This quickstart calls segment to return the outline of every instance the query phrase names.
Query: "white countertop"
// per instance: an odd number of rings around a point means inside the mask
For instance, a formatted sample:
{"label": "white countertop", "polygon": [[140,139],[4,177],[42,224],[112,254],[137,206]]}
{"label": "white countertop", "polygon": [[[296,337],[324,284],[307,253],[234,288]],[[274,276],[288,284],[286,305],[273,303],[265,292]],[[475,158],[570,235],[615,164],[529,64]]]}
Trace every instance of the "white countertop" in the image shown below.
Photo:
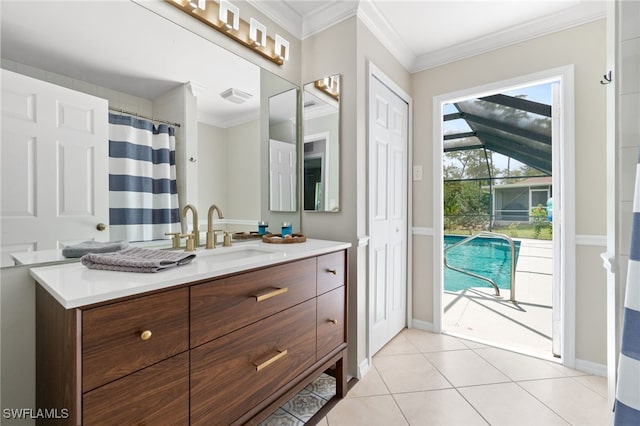
{"label": "white countertop", "polygon": [[62,261],[71,262],[78,261],[78,258],[65,258],[62,254],[62,250],[58,249],[52,249],[48,250],[28,251],[9,254],[13,260],[15,265],[32,265],[41,263],[58,262],[64,262]]}
{"label": "white countertop", "polygon": [[196,258],[189,264],[154,273],[140,273],[108,271],[89,269],[80,263],[71,263],[30,269],[31,276],[44,288],[64,307],[68,309],[161,289],[165,289],[177,285],[243,271],[249,269],[263,267],[282,262],[318,255],[349,248],[351,243],[322,240],[308,239],[305,243],[273,244],[261,242],[241,242],[229,247],[218,247],[214,250],[196,249]]}
{"label": "white countertop", "polygon": [[[48,249],[50,250],[27,251],[24,252],[10,253],[15,265],[34,265],[43,263],[58,262],[75,262],[79,261],[79,258],[67,258],[62,255],[62,249]],[[135,247],[156,248],[160,249],[165,248],[169,248],[171,245],[171,240],[167,239],[168,240],[158,240],[143,242],[133,242],[128,244]]]}

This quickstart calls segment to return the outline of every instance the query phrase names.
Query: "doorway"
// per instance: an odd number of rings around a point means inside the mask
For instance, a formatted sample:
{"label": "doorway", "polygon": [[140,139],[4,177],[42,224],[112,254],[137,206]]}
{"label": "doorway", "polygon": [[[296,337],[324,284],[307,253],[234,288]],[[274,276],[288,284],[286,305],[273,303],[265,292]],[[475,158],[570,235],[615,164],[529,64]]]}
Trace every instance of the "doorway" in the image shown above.
{"label": "doorway", "polygon": [[327,168],[329,153],[328,146],[329,132],[305,136],[304,147],[304,175],[303,179],[304,191],[304,211],[324,211],[328,206],[328,193],[326,190],[326,185],[329,181],[328,166]]}
{"label": "doorway", "polygon": [[[434,254],[444,266],[455,249],[446,248],[445,234],[464,234],[468,236],[488,231],[507,236],[516,242],[512,257],[520,268],[511,274],[517,279],[501,288],[499,283],[493,288],[472,278],[459,288],[447,288],[452,274],[446,266],[434,268],[434,330],[550,359],[554,356],[568,366],[575,364],[574,331],[574,248],[566,242],[574,240],[573,210],[573,68],[569,66],[434,97],[434,192],[438,201],[434,208]],[[465,253],[475,250],[474,246],[489,243],[504,261],[508,258],[509,244],[491,240],[501,236],[485,235],[464,247]],[[484,267],[479,254],[469,254],[477,262],[463,261],[465,271],[453,279],[457,284],[466,280],[465,274]],[[519,331],[539,343],[529,348],[510,333]],[[528,238],[537,232],[549,232],[549,240]],[[446,124],[454,120],[462,120],[469,127],[462,129]],[[510,302],[510,293],[519,287],[520,290]],[[526,315],[543,316],[531,322]],[[459,202],[452,209],[452,201],[456,196]],[[499,276],[510,273],[508,266]]]}

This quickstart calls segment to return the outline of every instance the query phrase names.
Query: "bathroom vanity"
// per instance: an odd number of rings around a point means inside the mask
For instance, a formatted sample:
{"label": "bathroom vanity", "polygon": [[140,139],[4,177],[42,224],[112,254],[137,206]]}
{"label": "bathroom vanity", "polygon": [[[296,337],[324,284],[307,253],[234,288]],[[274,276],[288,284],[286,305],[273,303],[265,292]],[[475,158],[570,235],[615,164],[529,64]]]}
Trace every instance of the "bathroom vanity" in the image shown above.
{"label": "bathroom vanity", "polygon": [[301,244],[240,243],[230,248],[198,251],[192,264],[153,274],[130,273],[90,270],[78,263],[32,269],[32,275],[39,284],[36,291],[37,408],[67,410],[69,417],[56,420],[63,424],[257,424],[327,369],[335,371],[337,398],[346,395],[347,271],[348,244],[321,240],[309,240]]}

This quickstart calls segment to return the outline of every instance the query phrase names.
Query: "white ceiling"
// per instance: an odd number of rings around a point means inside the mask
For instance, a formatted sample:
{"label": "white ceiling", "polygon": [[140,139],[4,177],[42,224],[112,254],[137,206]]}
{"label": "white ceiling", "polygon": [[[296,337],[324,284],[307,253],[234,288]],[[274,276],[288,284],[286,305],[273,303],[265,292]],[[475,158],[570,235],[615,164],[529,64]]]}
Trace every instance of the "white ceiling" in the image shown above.
{"label": "white ceiling", "polygon": [[345,0],[316,1],[312,0],[247,0],[253,5],[297,37],[304,39],[340,21],[356,14],[411,73],[512,44],[548,33],[605,17],[606,2],[601,0],[363,0],[359,1]]}

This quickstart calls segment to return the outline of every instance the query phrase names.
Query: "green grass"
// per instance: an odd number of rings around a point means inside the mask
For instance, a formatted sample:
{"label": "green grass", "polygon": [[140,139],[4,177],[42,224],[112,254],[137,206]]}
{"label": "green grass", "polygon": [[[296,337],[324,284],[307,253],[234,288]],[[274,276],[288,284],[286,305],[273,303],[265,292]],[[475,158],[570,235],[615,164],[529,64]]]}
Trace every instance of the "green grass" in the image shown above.
{"label": "green grass", "polygon": [[[492,232],[501,233],[509,236],[515,238],[535,239],[535,225],[527,223],[521,224],[507,226],[500,226],[492,228]],[[482,230],[456,229],[446,229],[444,234],[463,235],[474,235]],[[545,240],[552,240],[551,228],[546,228],[541,230],[539,237],[536,239]]]}

